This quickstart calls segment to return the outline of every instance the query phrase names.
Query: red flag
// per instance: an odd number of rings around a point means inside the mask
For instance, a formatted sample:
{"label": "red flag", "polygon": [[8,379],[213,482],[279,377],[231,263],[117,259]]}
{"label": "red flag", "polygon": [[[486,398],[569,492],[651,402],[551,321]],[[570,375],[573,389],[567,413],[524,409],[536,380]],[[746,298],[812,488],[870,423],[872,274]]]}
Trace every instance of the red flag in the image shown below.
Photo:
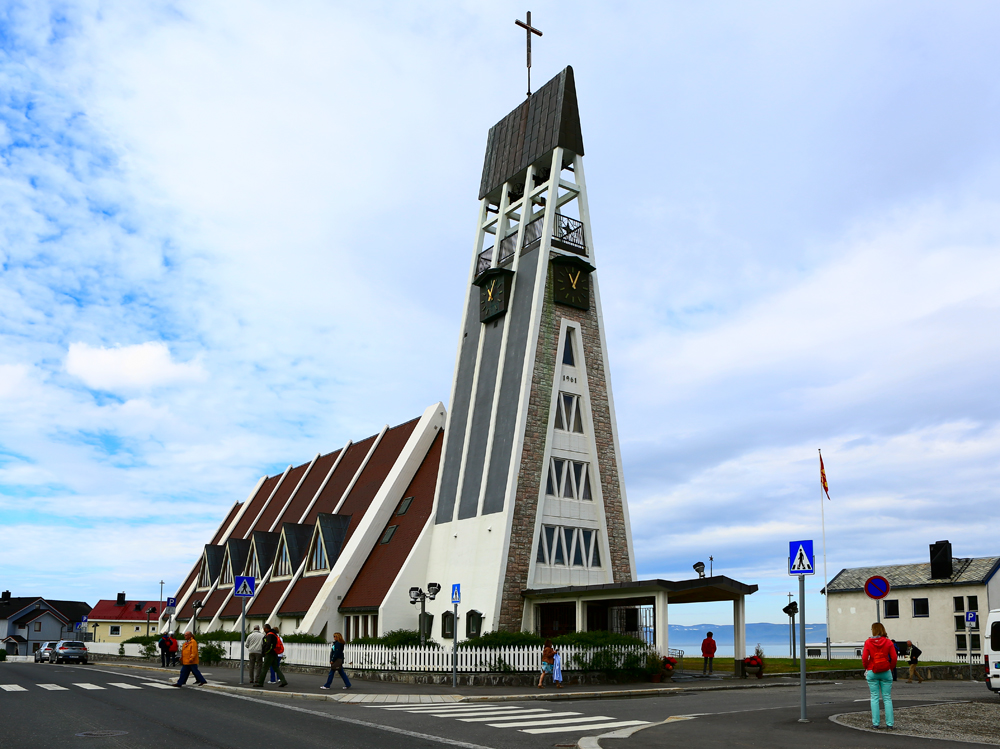
{"label": "red flag", "polygon": [[826,494],[828,500],[830,499],[828,485],[823,461],[821,452],[821,450],[819,454],[820,464],[820,472],[821,484],[822,488]]}

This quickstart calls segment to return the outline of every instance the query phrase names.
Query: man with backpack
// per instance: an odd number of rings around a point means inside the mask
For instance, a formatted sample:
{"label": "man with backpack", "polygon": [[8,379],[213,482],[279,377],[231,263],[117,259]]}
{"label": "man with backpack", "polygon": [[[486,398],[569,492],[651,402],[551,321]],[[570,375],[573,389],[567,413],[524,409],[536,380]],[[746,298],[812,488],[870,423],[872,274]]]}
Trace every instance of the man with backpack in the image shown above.
{"label": "man with backpack", "polygon": [[862,654],[862,663],[866,670],[865,676],[870,688],[872,720],[873,728],[880,728],[879,698],[883,702],[885,710],[885,727],[891,731],[894,726],[894,718],[891,691],[893,681],[891,672],[895,671],[897,660],[897,653],[894,644],[888,637],[884,625],[875,622],[872,626],[872,637],[866,640]]}
{"label": "man with backpack", "polygon": [[257,682],[251,686],[262,689],[265,675],[269,669],[274,669],[280,681],[279,687],[285,687],[288,683],[282,672],[280,664],[280,655],[283,651],[283,644],[277,634],[269,625],[265,623],[264,628],[265,633],[262,645],[263,664]]}
{"label": "man with backpack", "polygon": [[169,654],[170,650],[170,637],[169,633],[163,633],[158,642],[158,647],[160,651],[161,659],[161,667],[166,668],[169,664],[171,659]]}
{"label": "man with backpack", "polygon": [[178,658],[179,644],[175,635],[172,632],[169,636],[169,646],[168,651],[169,659],[168,666],[178,666]]}

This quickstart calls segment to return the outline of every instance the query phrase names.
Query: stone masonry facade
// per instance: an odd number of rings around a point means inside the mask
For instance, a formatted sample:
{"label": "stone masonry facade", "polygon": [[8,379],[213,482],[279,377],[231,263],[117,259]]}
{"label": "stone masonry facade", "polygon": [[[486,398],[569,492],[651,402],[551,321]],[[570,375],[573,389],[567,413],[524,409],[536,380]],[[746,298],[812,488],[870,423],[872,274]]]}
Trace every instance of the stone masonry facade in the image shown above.
{"label": "stone masonry facade", "polygon": [[562,318],[574,321],[580,324],[598,457],[598,467],[609,539],[609,560],[614,582],[631,582],[631,568],[627,543],[627,535],[611,417],[601,338],[592,284],[590,310],[585,311],[553,303],[551,273],[547,271],[543,308],[535,355],[524,440],[518,475],[518,481],[501,603],[498,628],[503,631],[520,631],[524,602],[521,593],[527,587],[541,482],[544,472],[544,457]]}

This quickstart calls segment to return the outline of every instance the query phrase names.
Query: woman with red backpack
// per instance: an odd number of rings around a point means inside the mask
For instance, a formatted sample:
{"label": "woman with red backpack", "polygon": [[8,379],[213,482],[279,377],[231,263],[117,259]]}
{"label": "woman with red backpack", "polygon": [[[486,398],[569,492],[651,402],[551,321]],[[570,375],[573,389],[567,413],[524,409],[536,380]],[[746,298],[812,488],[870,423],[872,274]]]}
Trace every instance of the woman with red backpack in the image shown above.
{"label": "woman with red backpack", "polygon": [[872,637],[866,640],[862,654],[862,662],[866,671],[865,675],[870,691],[873,728],[879,729],[880,724],[879,700],[881,696],[885,711],[885,727],[891,731],[894,727],[894,719],[891,695],[892,677],[897,661],[897,654],[894,644],[888,637],[885,627],[880,623],[873,623],[872,628]]}

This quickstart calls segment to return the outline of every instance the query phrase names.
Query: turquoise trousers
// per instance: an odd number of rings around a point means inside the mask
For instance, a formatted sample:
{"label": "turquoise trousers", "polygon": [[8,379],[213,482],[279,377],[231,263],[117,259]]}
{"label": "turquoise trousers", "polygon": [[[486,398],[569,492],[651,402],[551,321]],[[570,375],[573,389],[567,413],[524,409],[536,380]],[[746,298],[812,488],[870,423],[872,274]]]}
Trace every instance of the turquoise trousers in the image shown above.
{"label": "turquoise trousers", "polygon": [[891,694],[892,683],[892,670],[878,673],[868,670],[865,675],[870,689],[872,720],[873,726],[878,726],[880,722],[879,702],[880,697],[884,705],[886,726],[894,726],[894,718]]}

